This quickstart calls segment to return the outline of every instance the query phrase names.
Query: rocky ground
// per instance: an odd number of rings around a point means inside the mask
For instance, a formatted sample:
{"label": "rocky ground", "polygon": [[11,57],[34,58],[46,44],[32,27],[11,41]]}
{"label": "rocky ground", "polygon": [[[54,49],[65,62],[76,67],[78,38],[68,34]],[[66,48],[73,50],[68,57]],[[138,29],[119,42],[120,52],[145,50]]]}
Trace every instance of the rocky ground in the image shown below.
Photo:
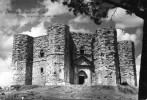
{"label": "rocky ground", "polygon": [[35,86],[32,85],[28,86],[22,86],[16,89],[13,89],[5,91],[1,91],[0,96],[0,100],[71,100],[91,100],[137,100],[137,88],[129,86],[119,86],[121,85],[115,86],[88,86],[78,85],[60,86]]}

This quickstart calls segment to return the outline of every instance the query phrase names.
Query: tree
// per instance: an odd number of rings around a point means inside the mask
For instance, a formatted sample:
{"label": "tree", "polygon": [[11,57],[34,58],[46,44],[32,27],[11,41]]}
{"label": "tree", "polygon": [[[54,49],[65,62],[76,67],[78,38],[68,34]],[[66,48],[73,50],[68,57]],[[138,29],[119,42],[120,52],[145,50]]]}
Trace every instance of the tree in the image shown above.
{"label": "tree", "polygon": [[[147,57],[147,1],[145,0],[63,0],[63,5],[67,6],[69,9],[69,11],[72,11],[76,16],[78,13],[87,15],[88,16],[97,24],[101,24],[101,18],[103,18],[107,17],[107,13],[109,9],[117,7],[120,7],[128,11],[125,12],[128,14],[132,14],[133,12],[137,16],[143,19],[144,20],[143,33],[143,38],[142,43],[143,41],[142,48],[141,66],[140,72],[139,89],[139,91],[138,100],[145,100],[147,97],[146,92],[147,94],[147,77],[146,79],[147,73],[147,63],[146,65]],[[58,2],[60,1],[58,0],[50,0],[53,2],[57,1]]]}

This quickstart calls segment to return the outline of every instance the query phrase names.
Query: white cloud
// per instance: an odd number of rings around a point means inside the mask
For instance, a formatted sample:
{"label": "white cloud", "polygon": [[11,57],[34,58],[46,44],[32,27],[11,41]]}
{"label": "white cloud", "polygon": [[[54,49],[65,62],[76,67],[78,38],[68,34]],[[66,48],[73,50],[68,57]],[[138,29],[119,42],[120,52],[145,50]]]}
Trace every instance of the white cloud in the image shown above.
{"label": "white cloud", "polygon": [[0,86],[3,87],[7,86],[11,86],[13,81],[13,76],[12,78],[13,74],[10,70],[9,72],[4,72],[0,73]]}
{"label": "white cloud", "polygon": [[47,29],[45,29],[44,23],[42,23],[38,24],[36,27],[32,27],[31,31],[22,32],[21,34],[26,34],[30,36],[35,37],[43,35],[46,35],[47,33]]}
{"label": "white cloud", "polygon": [[0,68],[1,66],[0,73],[0,87],[6,86],[10,86],[12,84],[13,74],[12,70],[11,69],[11,63],[12,59],[13,58],[9,57],[6,59],[1,59],[0,57]]}
{"label": "white cloud", "polygon": [[0,73],[4,71],[10,71],[12,58],[10,57],[6,58],[8,59],[4,59],[0,58],[0,64],[1,70],[0,68]]}
{"label": "white cloud", "polygon": [[44,2],[42,3],[48,10],[44,15],[53,17],[59,15],[67,13],[69,13],[68,8],[67,7],[62,5],[62,1],[58,2],[54,2],[54,3],[49,0],[44,0]]}
{"label": "white cloud", "polygon": [[[104,19],[107,21],[109,21],[111,17],[112,17],[112,19],[116,24],[116,28],[121,28],[122,29],[134,27],[139,27],[143,25],[143,19],[142,19],[138,17],[134,14],[131,15],[127,14],[126,15],[126,10],[125,10],[121,8],[117,8],[118,9],[117,10],[116,9],[115,7],[115,9],[112,9],[111,8],[108,12],[108,18]],[[117,11],[115,12],[115,10]],[[113,18],[112,16],[113,15]]]}
{"label": "white cloud", "polygon": [[85,17],[81,15],[77,16],[75,19],[71,20],[71,22],[80,23],[89,23],[90,22],[90,18],[89,17]]}
{"label": "white cloud", "polygon": [[13,36],[8,36],[4,34],[5,35],[0,34],[1,35],[0,40],[1,41],[0,44],[0,58],[5,59],[10,56],[11,56],[12,52],[13,38]]}
{"label": "white cloud", "polygon": [[123,30],[119,29],[116,29],[117,33],[117,41],[130,40],[131,40],[131,36],[127,33],[126,34]]}
{"label": "white cloud", "polygon": [[75,24],[69,24],[70,30],[71,32],[75,32],[86,33],[92,33],[90,30],[82,28],[77,28],[73,25]]}

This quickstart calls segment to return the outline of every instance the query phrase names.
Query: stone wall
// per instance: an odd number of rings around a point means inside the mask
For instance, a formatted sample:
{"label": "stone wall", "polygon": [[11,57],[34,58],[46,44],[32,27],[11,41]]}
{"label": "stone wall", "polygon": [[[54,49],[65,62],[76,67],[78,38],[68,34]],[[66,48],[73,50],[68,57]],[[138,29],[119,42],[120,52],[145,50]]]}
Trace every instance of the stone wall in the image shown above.
{"label": "stone wall", "polygon": [[[42,36],[34,38],[34,42],[33,47],[34,47],[33,52],[33,77],[32,75],[33,79],[33,84],[36,84],[45,85],[46,81],[46,70],[45,72],[47,65],[47,57],[49,42],[47,36],[45,35],[46,36]],[[50,53],[52,50],[53,49],[50,49]]]}
{"label": "stone wall", "polygon": [[85,52],[85,54],[91,54],[92,53],[92,49],[91,45],[92,41],[92,34],[84,33],[73,33],[75,32],[71,33],[72,35],[73,40],[77,49],[77,53],[79,54],[80,52],[80,47],[83,46],[84,46]]}
{"label": "stone wall", "polygon": [[17,61],[17,63],[16,61],[14,65],[12,65],[13,69],[12,67],[13,71],[14,73],[15,71],[13,78],[13,83],[11,84],[15,84],[24,85],[25,83],[25,78],[26,66],[26,62],[21,61]]}
{"label": "stone wall", "polygon": [[[78,70],[75,68],[74,61],[80,57],[81,55],[85,57],[90,63],[89,71],[92,71],[87,75],[90,77],[87,82],[91,82],[92,78],[92,85],[102,84],[105,85],[114,85],[119,84],[121,78],[121,82],[127,81],[131,85],[136,84],[136,72],[135,68],[134,47],[133,42],[129,41],[122,41],[117,43],[117,39],[116,32],[113,28],[104,28],[97,30],[95,34],[71,33],[69,32],[69,28],[67,25],[59,24],[54,24],[48,27],[48,34],[43,36],[36,37],[34,38],[26,35],[18,34],[14,36],[13,49],[12,63],[13,71],[15,71],[14,80],[14,84],[24,84],[31,85],[29,84],[48,85],[55,85],[55,84],[59,85],[68,83],[73,84],[78,83],[73,80],[77,80],[75,77]],[[82,45],[84,48],[84,54],[80,53],[80,49]],[[86,69],[86,67],[82,67]]]}
{"label": "stone wall", "polygon": [[[69,27],[65,25],[53,24],[55,25],[51,25],[48,29],[48,34],[44,36],[38,37],[34,39],[34,57],[33,74],[33,83],[40,84],[60,84],[64,84],[64,82],[70,82],[70,73],[71,69],[70,68],[71,64],[70,43],[70,38]],[[42,58],[40,54],[41,50],[43,51],[44,55]],[[43,69],[43,71],[41,74],[41,69]]]}
{"label": "stone wall", "polygon": [[18,35],[14,35],[13,48],[12,62],[12,66],[14,73],[15,71],[14,79],[14,83],[17,84],[31,84],[32,81],[31,80],[32,76],[31,78],[32,72],[32,67],[33,55],[32,57],[33,53],[32,55],[33,45],[32,47],[33,43],[33,38],[29,36],[21,34],[16,34]]}
{"label": "stone wall", "polygon": [[115,85],[116,83],[116,69],[117,71],[116,67],[117,65],[116,58],[117,60],[116,56],[117,58],[116,51],[117,53],[116,46],[117,48],[116,31],[114,29],[110,28],[102,28],[104,29],[97,30],[95,35],[94,38],[95,36],[94,51],[94,61],[95,69],[95,73],[93,73],[92,80],[93,83],[91,84],[98,84],[111,85]]}
{"label": "stone wall", "polygon": [[119,56],[120,67],[121,77],[121,83],[126,82],[131,85],[133,85],[131,86],[137,85],[136,74],[135,62],[135,58],[134,55],[135,57],[134,50],[134,43],[131,41],[120,41],[118,42]]}

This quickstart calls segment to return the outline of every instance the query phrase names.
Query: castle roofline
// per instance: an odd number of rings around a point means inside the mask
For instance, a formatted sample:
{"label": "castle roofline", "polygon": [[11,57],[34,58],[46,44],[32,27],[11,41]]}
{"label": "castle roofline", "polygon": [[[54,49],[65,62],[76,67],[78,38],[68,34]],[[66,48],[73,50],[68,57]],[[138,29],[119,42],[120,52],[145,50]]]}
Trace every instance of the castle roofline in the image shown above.
{"label": "castle roofline", "polygon": [[51,29],[55,27],[60,27],[58,26],[63,27],[69,27],[69,26],[65,24],[61,24],[55,23],[50,25],[49,24],[48,29]]}
{"label": "castle roofline", "polygon": [[134,43],[134,41],[130,40],[121,40],[123,41],[118,41],[118,43],[122,43],[127,42],[125,43],[130,42]]}
{"label": "castle roofline", "polygon": [[26,34],[14,34],[14,36],[19,36],[17,35],[22,36],[27,36],[33,38],[35,38],[31,36]]}
{"label": "castle roofline", "polygon": [[96,31],[106,30],[105,31],[111,30],[115,30],[115,28],[111,27],[103,27],[101,28],[96,29]]}
{"label": "castle roofline", "polygon": [[42,35],[40,36],[34,37],[34,39],[44,37],[49,35]]}
{"label": "castle roofline", "polygon": [[81,34],[86,35],[93,35],[95,33],[88,33],[76,32],[69,32],[72,34],[79,34],[83,35]]}

